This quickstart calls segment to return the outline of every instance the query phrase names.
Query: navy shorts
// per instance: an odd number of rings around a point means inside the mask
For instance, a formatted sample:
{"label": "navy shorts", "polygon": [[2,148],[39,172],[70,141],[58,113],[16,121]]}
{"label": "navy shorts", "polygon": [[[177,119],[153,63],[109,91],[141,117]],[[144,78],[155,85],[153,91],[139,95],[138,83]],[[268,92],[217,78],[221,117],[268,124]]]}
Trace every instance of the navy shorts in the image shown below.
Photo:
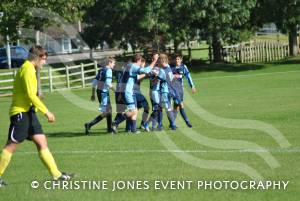
{"label": "navy shorts", "polygon": [[183,88],[182,90],[178,90],[171,95],[172,98],[175,106],[178,105],[180,105],[183,101]]}
{"label": "navy shorts", "polygon": [[126,108],[125,93],[123,92],[115,92],[115,96],[116,108],[117,113],[121,113],[125,112]]}
{"label": "navy shorts", "polygon": [[149,106],[148,102],[144,96],[143,94],[137,93],[136,96],[137,103],[137,107],[138,109],[142,108],[146,109],[144,108],[149,108]]}
{"label": "navy shorts", "polygon": [[43,134],[42,126],[41,125],[34,110],[34,109],[29,110],[31,111],[19,113],[10,117],[10,125],[8,135],[8,139],[13,142],[17,143],[21,143],[22,142],[26,139],[30,140],[33,135],[39,134]]}

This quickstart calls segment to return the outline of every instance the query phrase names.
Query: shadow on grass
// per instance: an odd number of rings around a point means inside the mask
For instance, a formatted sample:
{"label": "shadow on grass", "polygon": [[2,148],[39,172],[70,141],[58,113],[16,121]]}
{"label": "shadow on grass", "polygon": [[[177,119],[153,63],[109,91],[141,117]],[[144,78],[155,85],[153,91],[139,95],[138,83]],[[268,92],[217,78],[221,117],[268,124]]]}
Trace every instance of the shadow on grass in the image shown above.
{"label": "shadow on grass", "polygon": [[189,66],[188,66],[190,71],[194,73],[207,72],[219,71],[230,72],[240,72],[245,71],[260,70],[266,67],[264,64],[257,64],[259,63],[253,64],[241,64],[221,63],[216,63],[210,64],[203,62],[205,61],[197,60],[193,60]]}
{"label": "shadow on grass", "polygon": [[107,131],[103,129],[104,130],[94,130],[94,131],[92,130],[89,135],[86,135],[84,131],[80,132],[60,132],[46,133],[47,137],[51,138],[54,137],[52,138],[65,137],[79,137],[88,136],[86,137],[91,136],[101,136],[106,135],[111,133],[107,133]]}
{"label": "shadow on grass", "polygon": [[273,66],[282,65],[291,65],[300,64],[300,57],[298,56],[296,57],[291,57],[289,58],[276,61],[269,62],[251,63],[240,64],[226,63],[217,63],[209,64],[207,61],[203,60],[192,60],[191,64],[188,64],[189,66],[190,71],[195,73],[204,72],[222,71],[227,72],[239,72],[246,71],[259,70],[263,69],[267,67],[267,65],[275,65]]}
{"label": "shadow on grass", "polygon": [[296,64],[300,64],[300,57],[294,57],[287,59],[278,61],[270,62],[267,64],[280,65],[289,65],[289,64],[291,65]]}
{"label": "shadow on grass", "polygon": [[56,132],[48,133],[45,135],[49,138],[53,138],[66,137],[85,137],[83,136],[90,137],[95,137],[99,136],[104,137],[102,136],[120,135],[128,135],[128,132],[125,131],[125,129],[120,129],[117,134],[113,134],[109,132],[108,133],[106,129],[93,129],[95,130],[91,130],[89,135],[86,135],[84,131],[80,132]]}

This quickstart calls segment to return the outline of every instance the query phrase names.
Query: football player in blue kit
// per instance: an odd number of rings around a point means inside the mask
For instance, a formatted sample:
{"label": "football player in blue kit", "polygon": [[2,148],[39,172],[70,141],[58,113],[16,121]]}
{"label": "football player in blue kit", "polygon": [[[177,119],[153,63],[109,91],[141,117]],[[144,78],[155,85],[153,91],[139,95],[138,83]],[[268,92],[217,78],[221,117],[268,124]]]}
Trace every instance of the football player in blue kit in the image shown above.
{"label": "football player in blue kit", "polygon": [[99,111],[103,113],[97,116],[94,120],[85,124],[85,132],[86,134],[90,134],[90,130],[92,126],[93,126],[99,122],[104,118],[107,118],[108,123],[107,124],[108,126],[106,131],[111,132],[112,111],[109,92],[110,89],[114,91],[114,89],[112,85],[112,69],[114,68],[115,64],[115,59],[111,57],[107,58],[106,66],[105,67],[100,69],[93,82],[92,92],[91,99],[93,101],[95,101],[95,94],[97,91],[97,96],[100,104],[99,109]]}
{"label": "football player in blue kit", "polygon": [[186,65],[182,63],[183,59],[184,58],[180,55],[176,55],[175,60],[175,65],[171,66],[172,71],[174,76],[173,85],[177,92],[179,97],[176,99],[174,99],[174,116],[176,120],[176,118],[179,111],[185,122],[187,126],[191,128],[193,126],[188,118],[184,109],[183,99],[184,95],[184,89],[183,78],[184,76],[187,80],[192,90],[192,93],[196,93],[197,91],[189,71]]}
{"label": "football player in blue kit", "polygon": [[[174,77],[171,69],[169,65],[169,60],[167,55],[165,54],[160,54],[158,64],[161,69],[164,72],[158,75],[158,76],[161,81],[160,84],[160,95],[161,99],[160,102],[161,108],[163,108],[166,110],[168,119],[170,124],[169,126],[172,130],[176,130],[175,118],[174,117],[171,105],[171,96],[175,99],[177,99],[176,91],[174,90],[172,82],[173,82]],[[159,124],[162,125],[162,115],[159,115]]]}
{"label": "football player in blue kit", "polygon": [[[138,75],[138,77],[137,82],[134,87],[134,92],[136,95],[137,104],[137,108],[139,109],[143,108],[143,112],[142,116],[141,127],[142,129],[146,129],[146,125],[145,124],[147,121],[149,114],[149,110],[150,110],[148,102],[144,95],[142,94],[140,86],[143,79],[147,78],[146,74],[145,74]],[[141,64],[141,68],[144,68],[146,64],[146,62],[144,58],[142,58]]]}
{"label": "football player in blue kit", "polygon": [[[142,56],[138,54],[136,54],[133,59],[133,63],[129,63],[125,68],[123,77],[122,78],[122,83],[126,83],[125,86],[125,92],[124,90],[125,95],[126,109],[126,113],[128,120],[128,128],[129,126],[132,133],[137,133],[136,125],[136,121],[138,112],[137,108],[136,95],[134,92],[134,85],[136,84],[138,77],[139,74],[145,74],[149,73],[156,63],[158,58],[158,55],[155,56],[155,58],[149,66],[144,68],[141,68]],[[114,133],[117,133],[117,129],[118,123],[117,125],[118,120],[113,123],[112,129]]]}

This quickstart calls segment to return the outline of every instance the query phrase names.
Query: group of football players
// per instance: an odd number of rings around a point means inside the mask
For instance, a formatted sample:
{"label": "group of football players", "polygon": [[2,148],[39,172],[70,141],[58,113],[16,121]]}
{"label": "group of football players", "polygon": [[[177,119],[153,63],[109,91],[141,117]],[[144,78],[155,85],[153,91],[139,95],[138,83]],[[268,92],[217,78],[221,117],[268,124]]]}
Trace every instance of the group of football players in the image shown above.
{"label": "group of football players", "polygon": [[[194,94],[196,89],[187,66],[183,63],[183,59],[182,55],[176,55],[174,59],[174,64],[169,64],[169,56],[165,54],[158,54],[156,53],[152,55],[150,64],[146,66],[146,62],[142,55],[137,54],[120,70],[116,71],[116,87],[112,86],[113,74],[113,70],[116,63],[115,59],[111,57],[107,58],[105,67],[101,67],[93,82],[91,100],[95,101],[96,93],[100,104],[99,109],[101,114],[91,121],[84,125],[86,134],[90,134],[90,128],[105,118],[107,119],[107,132],[114,133],[118,133],[118,127],[122,122],[126,122],[126,132],[135,133],[139,133],[136,122],[139,110],[143,109],[142,119],[140,128],[146,131],[159,131],[163,129],[163,109],[165,109],[169,123],[169,128],[175,131],[177,127],[175,121],[179,111],[187,126],[191,128],[192,125],[186,114],[183,103],[184,91],[183,78],[186,78]],[[141,82],[146,80],[148,78],[150,83],[149,94],[152,107],[152,114],[150,115],[150,108],[147,100],[141,91]],[[112,109],[109,90],[113,90],[115,94],[116,110],[117,113],[113,121],[112,119]]]}

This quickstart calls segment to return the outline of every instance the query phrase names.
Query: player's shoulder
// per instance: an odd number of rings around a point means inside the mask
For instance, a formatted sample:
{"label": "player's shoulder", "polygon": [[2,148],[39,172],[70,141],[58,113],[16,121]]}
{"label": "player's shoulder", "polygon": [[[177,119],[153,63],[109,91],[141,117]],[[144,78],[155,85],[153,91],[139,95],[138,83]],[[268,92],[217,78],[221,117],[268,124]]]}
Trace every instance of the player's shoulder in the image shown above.
{"label": "player's shoulder", "polygon": [[20,75],[23,76],[29,76],[36,75],[36,71],[34,66],[30,63],[28,62],[30,61],[28,61],[24,63],[19,70],[20,71]]}
{"label": "player's shoulder", "polygon": [[188,68],[186,64],[183,63],[179,66],[182,68]]}
{"label": "player's shoulder", "polygon": [[165,74],[165,70],[161,68],[159,68],[159,72],[163,74]]}
{"label": "player's shoulder", "polygon": [[106,69],[105,69],[107,74],[112,73],[112,69],[107,67]]}
{"label": "player's shoulder", "polygon": [[181,64],[180,68],[184,71],[188,71],[188,68],[186,64]]}
{"label": "player's shoulder", "polygon": [[140,66],[136,65],[138,64],[132,63],[131,62],[131,67],[134,68],[140,68]]}

